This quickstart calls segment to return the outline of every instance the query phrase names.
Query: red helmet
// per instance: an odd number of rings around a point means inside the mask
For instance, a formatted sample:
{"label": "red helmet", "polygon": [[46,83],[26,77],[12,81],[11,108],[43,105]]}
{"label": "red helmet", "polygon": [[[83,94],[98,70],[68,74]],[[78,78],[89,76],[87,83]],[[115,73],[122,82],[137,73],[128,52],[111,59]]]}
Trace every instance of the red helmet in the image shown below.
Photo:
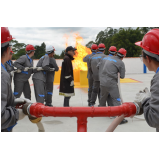
{"label": "red helmet", "polygon": [[104,51],[105,49],[105,45],[102,43],[98,45],[98,50],[100,50]]}
{"label": "red helmet", "polygon": [[11,41],[13,39],[14,39],[10,33],[8,27],[1,27],[1,47],[3,42],[4,43]]}
{"label": "red helmet", "polygon": [[143,41],[136,42],[135,45],[139,46],[145,50],[154,54],[159,55],[159,29],[153,29],[151,30],[145,34],[142,40]]}
{"label": "red helmet", "polygon": [[111,46],[109,49],[109,51],[116,52],[117,52],[117,48],[115,46]]}
{"label": "red helmet", "polygon": [[95,44],[92,44],[91,49],[93,50],[97,50],[98,48],[99,47]]}
{"label": "red helmet", "polygon": [[54,51],[56,51],[54,47],[53,46]]}
{"label": "red helmet", "polygon": [[11,50],[9,51],[13,54],[15,53]]}
{"label": "red helmet", "polygon": [[30,45],[30,44],[26,46],[26,51],[36,50],[33,45]]}
{"label": "red helmet", "polygon": [[124,48],[122,48],[118,50],[118,53],[122,54],[123,56],[124,54],[124,58],[126,56],[127,52]]}

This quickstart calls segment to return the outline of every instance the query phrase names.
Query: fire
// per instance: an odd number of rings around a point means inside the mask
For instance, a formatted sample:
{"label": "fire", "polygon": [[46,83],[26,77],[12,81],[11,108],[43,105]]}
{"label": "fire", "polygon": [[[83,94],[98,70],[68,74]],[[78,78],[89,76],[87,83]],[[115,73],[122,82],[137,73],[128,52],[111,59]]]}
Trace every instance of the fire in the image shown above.
{"label": "fire", "polygon": [[[86,55],[91,54],[91,49],[86,47],[87,46],[83,46],[81,43],[83,42],[83,38],[78,34],[77,33],[73,35],[76,41],[75,47],[78,49],[74,52],[77,54],[73,57],[75,58],[73,61],[74,70],[87,70],[87,63],[83,62],[83,59]],[[65,45],[66,45],[67,48],[68,44],[68,37],[69,36],[65,35],[66,40],[67,40]]]}

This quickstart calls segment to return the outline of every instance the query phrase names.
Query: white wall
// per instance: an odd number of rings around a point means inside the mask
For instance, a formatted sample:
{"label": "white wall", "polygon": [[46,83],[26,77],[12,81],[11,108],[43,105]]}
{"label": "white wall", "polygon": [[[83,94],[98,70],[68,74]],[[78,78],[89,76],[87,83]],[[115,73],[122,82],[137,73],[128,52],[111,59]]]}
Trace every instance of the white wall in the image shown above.
{"label": "white wall", "polygon": [[[139,74],[143,73],[143,63],[140,59],[139,57],[137,58],[124,58],[123,61],[125,64],[126,70],[126,74]],[[60,67],[62,63],[62,59],[57,59],[56,61],[58,66]],[[39,60],[34,60],[34,66],[36,66],[38,61]],[[153,72],[148,71],[148,70],[147,68],[147,73],[155,73]]]}

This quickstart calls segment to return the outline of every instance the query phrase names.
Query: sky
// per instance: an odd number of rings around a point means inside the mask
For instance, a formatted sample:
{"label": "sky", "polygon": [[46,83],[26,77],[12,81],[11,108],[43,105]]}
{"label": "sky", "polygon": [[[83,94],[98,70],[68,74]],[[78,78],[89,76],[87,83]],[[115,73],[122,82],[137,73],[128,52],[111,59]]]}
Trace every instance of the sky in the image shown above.
{"label": "sky", "polygon": [[89,41],[95,41],[97,34],[101,31],[106,29],[108,27],[9,27],[10,32],[15,39],[20,43],[30,44],[35,45],[41,45],[41,43],[45,42],[46,45],[50,45],[54,46],[56,50],[56,54],[61,54],[62,50],[66,49],[65,48],[65,46],[66,38],[63,36],[67,35],[69,36],[68,43],[69,46],[75,46],[75,40],[73,36],[74,33],[79,33],[79,34],[83,39],[82,45],[86,45]]}

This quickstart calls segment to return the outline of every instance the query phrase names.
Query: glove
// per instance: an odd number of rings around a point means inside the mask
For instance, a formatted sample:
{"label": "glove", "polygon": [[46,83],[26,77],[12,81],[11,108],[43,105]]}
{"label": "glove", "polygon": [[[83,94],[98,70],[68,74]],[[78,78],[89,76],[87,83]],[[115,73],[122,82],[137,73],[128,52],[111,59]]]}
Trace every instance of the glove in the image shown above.
{"label": "glove", "polygon": [[149,92],[148,88],[146,88],[142,91],[139,91],[139,93],[137,93],[135,98],[134,102],[139,106],[140,110],[138,114],[138,115],[143,114],[143,110],[142,105],[143,101],[148,98],[151,97],[151,93]]}
{"label": "glove", "polygon": [[37,67],[37,71],[40,71],[44,69],[41,67]]}
{"label": "glove", "polygon": [[28,71],[29,67],[25,67],[24,70],[24,71]]}
{"label": "glove", "polygon": [[37,123],[41,121],[42,117],[37,117],[39,118],[35,117],[29,115],[28,117],[31,122],[33,123]]}
{"label": "glove", "polygon": [[17,73],[21,73],[21,70],[19,69],[16,70]]}
{"label": "glove", "polygon": [[72,80],[70,84],[70,86],[74,86],[74,81]]}
{"label": "glove", "polygon": [[26,115],[30,115],[29,109],[32,104],[33,103],[26,103],[24,104],[22,109],[24,114]]}
{"label": "glove", "polygon": [[14,98],[14,106],[18,105],[19,104],[24,104],[25,103],[24,99],[20,98],[16,98],[15,100]]}
{"label": "glove", "polygon": [[22,109],[18,109],[19,113],[19,119],[17,120],[21,120],[26,116],[23,112]]}
{"label": "glove", "polygon": [[10,73],[13,78],[14,75],[14,71],[11,71]]}
{"label": "glove", "polygon": [[54,68],[50,68],[50,71],[54,71],[56,69]]}

